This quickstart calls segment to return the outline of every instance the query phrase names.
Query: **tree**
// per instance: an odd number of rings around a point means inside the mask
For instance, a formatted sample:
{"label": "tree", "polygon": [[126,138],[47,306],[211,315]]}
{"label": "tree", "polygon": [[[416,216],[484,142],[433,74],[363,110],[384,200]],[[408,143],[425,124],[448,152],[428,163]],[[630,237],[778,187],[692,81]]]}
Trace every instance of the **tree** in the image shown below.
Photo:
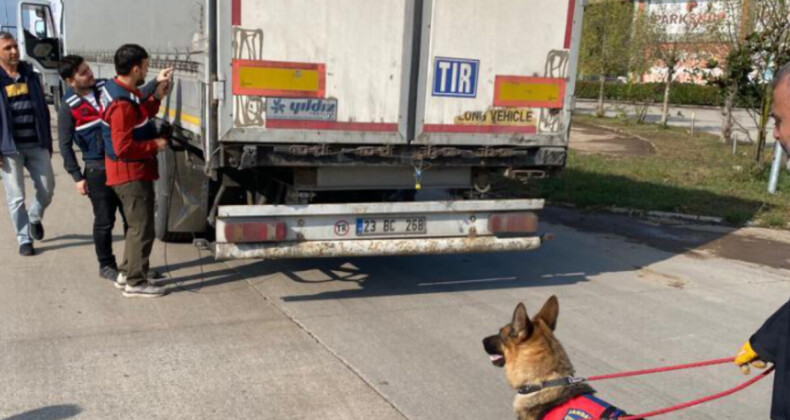
{"label": "tree", "polygon": [[597,113],[599,117],[604,115],[604,100],[605,84],[608,77],[623,75],[627,73],[630,53],[629,44],[634,13],[633,5],[629,2],[620,0],[600,0],[589,5],[585,12],[580,55],[581,55],[581,68],[582,74],[597,75],[600,83]]}
{"label": "tree", "polygon": [[731,141],[734,124],[733,111],[736,102],[743,104],[759,129],[756,144],[755,160],[760,163],[767,140],[767,127],[770,117],[772,102],[771,80],[780,67],[790,60],[790,26],[787,19],[790,14],[790,0],[720,0],[731,16],[738,16],[738,20],[730,19],[714,28],[710,26],[709,32],[714,34],[730,49],[722,68],[722,74],[711,79],[711,82],[722,88],[725,98],[722,114],[724,118],[721,136],[722,141]]}
{"label": "tree", "polygon": [[773,103],[771,83],[774,74],[786,63],[790,61],[790,25],[788,25],[788,16],[790,16],[790,0],[746,0],[746,11],[754,23],[754,31],[746,37],[746,47],[753,63],[752,73],[749,78],[752,95],[753,104],[751,108],[756,112],[759,131],[755,160],[760,163],[767,139],[767,128]]}
{"label": "tree", "polygon": [[628,65],[628,72],[629,76],[628,80],[627,95],[633,107],[636,118],[636,123],[641,124],[645,122],[648,112],[654,101],[653,96],[650,92],[638,88],[642,81],[642,77],[652,66],[652,61],[650,54],[646,53],[651,45],[650,36],[652,29],[652,20],[644,13],[637,13],[634,18],[632,25],[632,32],[629,44]]}
{"label": "tree", "polygon": [[[667,19],[666,16],[677,15],[675,9],[681,5],[677,4],[672,7],[665,5],[655,8],[652,15],[645,18],[645,30],[648,41],[647,53],[654,65],[662,67],[665,73],[664,80],[665,85],[664,90],[661,124],[664,128],[668,125],[669,115],[669,103],[672,84],[679,72],[682,64],[689,60],[700,60],[700,52],[692,46],[701,41],[704,33],[699,27],[699,22],[689,19],[680,21]],[[661,14],[654,11],[660,10]]]}
{"label": "tree", "polygon": [[719,0],[718,8],[724,13],[725,18],[705,22],[706,31],[714,43],[721,45],[726,57],[723,61],[717,60],[710,61],[707,67],[708,73],[707,82],[720,88],[723,96],[722,114],[723,120],[720,135],[721,142],[728,143],[732,141],[733,130],[735,126],[734,111],[736,102],[745,95],[744,88],[749,84],[749,77],[752,72],[752,62],[748,45],[749,36],[754,32],[754,20],[749,8],[750,0]]}
{"label": "tree", "polygon": [[720,135],[720,140],[724,143],[732,142],[735,125],[734,113],[736,102],[740,99],[743,104],[746,97],[751,96],[747,92],[750,81],[749,77],[752,72],[752,62],[749,50],[744,44],[734,44],[731,48],[724,62],[712,61],[707,64],[711,74],[717,69],[721,71],[720,75],[708,77],[708,83],[720,88],[724,99],[722,107],[722,123]]}

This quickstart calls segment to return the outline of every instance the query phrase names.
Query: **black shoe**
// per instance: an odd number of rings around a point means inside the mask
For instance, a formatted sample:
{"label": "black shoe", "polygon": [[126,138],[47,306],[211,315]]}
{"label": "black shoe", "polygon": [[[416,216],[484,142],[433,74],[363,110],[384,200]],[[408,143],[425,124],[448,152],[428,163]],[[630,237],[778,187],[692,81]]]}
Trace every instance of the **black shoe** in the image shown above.
{"label": "black shoe", "polygon": [[22,256],[31,256],[35,255],[35,250],[31,242],[30,243],[24,244],[19,247],[19,254]]}
{"label": "black shoe", "polygon": [[119,272],[117,268],[113,266],[105,266],[100,268],[99,273],[100,277],[104,279],[110,280],[114,282],[117,280]]}
{"label": "black shoe", "polygon": [[43,239],[45,234],[43,226],[40,222],[38,223],[31,223],[30,230],[30,234],[33,239],[37,240],[41,240]]}

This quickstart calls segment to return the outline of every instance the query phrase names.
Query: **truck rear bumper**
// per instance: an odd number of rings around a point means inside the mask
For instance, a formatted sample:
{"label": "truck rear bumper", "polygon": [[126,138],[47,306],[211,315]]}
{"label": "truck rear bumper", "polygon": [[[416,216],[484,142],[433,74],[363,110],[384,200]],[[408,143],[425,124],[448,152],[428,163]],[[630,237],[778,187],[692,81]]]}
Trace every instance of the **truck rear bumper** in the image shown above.
{"label": "truck rear bumper", "polygon": [[282,259],[305,258],[359,257],[370,256],[394,256],[432,254],[457,254],[520,251],[527,251],[539,248],[544,240],[540,237],[502,238],[487,237],[396,239],[361,240],[347,241],[313,241],[270,244],[262,243],[247,244],[217,243],[214,248],[216,259]]}

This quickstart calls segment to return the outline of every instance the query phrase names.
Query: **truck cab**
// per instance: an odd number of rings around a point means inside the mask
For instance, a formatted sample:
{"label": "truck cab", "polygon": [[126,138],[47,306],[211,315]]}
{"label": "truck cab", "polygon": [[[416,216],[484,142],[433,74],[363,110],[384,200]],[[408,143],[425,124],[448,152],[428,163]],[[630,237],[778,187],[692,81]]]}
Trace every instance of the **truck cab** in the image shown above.
{"label": "truck cab", "polygon": [[21,59],[31,64],[37,73],[41,75],[45,93],[57,107],[61,96],[60,79],[57,70],[58,63],[61,57],[61,42],[53,14],[52,8],[49,1],[35,0],[25,0],[18,2],[16,10],[15,21],[3,24],[7,29],[12,30],[19,44]]}

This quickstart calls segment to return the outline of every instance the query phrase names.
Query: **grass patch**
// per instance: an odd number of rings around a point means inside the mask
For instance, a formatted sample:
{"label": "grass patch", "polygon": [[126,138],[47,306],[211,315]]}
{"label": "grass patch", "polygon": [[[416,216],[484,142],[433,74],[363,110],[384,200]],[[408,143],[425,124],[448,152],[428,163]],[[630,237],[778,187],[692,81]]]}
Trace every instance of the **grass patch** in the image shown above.
{"label": "grass patch", "polygon": [[[614,156],[570,152],[567,168],[558,176],[544,180],[530,181],[526,187],[527,195],[547,198],[552,203],[568,203],[590,209],[612,207],[623,207],[649,211],[661,211],[721,217],[733,224],[740,225],[750,221],[769,227],[787,227],[790,222],[790,177],[785,170],[780,178],[779,193],[770,196],[766,191],[770,170],[771,148],[763,162],[754,163],[755,146],[740,146],[737,155],[732,155],[731,147],[720,143],[716,136],[702,134],[692,137],[686,130],[678,128],[663,129],[655,125],[636,125],[613,119],[598,119],[586,116],[574,116],[575,122],[610,127],[650,140],[657,148],[657,154],[642,157]],[[502,186],[509,190],[517,189],[524,195],[524,184],[512,180]]]}

